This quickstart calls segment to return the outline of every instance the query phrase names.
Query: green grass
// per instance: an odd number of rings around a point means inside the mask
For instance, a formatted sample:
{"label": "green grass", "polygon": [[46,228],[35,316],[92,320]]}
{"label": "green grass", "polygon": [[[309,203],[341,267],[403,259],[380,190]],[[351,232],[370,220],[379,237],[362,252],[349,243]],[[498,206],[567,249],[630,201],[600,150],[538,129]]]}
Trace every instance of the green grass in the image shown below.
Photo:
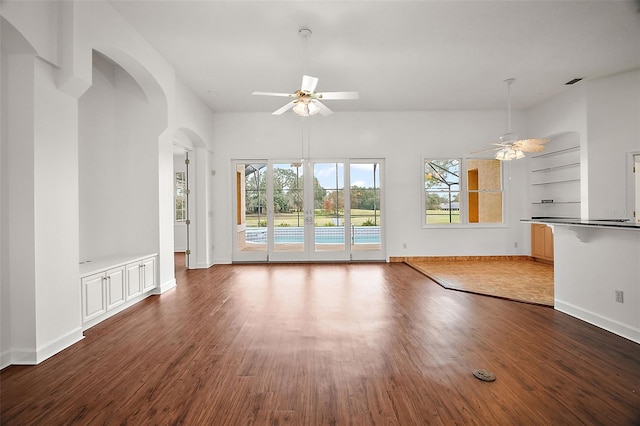
{"label": "green grass", "polygon": [[456,223],[460,223],[460,216],[459,211],[454,211],[451,215],[451,221],[449,215],[449,211],[443,210],[428,210],[427,213],[428,214],[427,219],[427,224],[441,224]]}

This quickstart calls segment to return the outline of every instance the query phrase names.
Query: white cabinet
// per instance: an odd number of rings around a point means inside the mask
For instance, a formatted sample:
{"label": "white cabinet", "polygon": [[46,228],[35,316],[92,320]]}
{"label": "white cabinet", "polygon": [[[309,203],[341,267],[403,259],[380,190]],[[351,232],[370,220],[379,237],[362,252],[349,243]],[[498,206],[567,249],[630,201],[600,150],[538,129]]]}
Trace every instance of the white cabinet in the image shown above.
{"label": "white cabinet", "polygon": [[105,273],[101,273],[81,278],[82,304],[82,315],[83,323],[103,314],[106,312],[106,305],[104,297],[105,277]]}
{"label": "white cabinet", "polygon": [[150,294],[157,285],[157,274],[156,269],[157,257],[155,254],[147,256],[123,258],[100,259],[96,261],[85,262],[81,267],[80,274],[82,305],[82,319],[84,327],[90,327],[118,312],[129,307]]}
{"label": "white cabinet", "polygon": [[121,266],[106,271],[86,276],[81,279],[81,288],[83,307],[83,322],[87,322],[101,315],[120,304],[124,303],[124,270]]}
{"label": "white cabinet", "polygon": [[106,274],[106,292],[105,296],[106,300],[106,307],[108,311],[124,303],[125,301],[125,280],[124,271],[121,267],[110,270]]}
{"label": "white cabinet", "polygon": [[126,296],[126,300],[130,300],[142,294],[141,266],[139,262],[126,265],[126,278],[127,283],[126,288],[127,289]]}
{"label": "white cabinet", "polygon": [[126,265],[127,287],[126,300],[130,300],[156,287],[156,262],[155,257],[151,257]]}
{"label": "white cabinet", "polygon": [[151,257],[141,261],[142,271],[142,291],[145,292],[155,288],[157,286],[156,257]]}

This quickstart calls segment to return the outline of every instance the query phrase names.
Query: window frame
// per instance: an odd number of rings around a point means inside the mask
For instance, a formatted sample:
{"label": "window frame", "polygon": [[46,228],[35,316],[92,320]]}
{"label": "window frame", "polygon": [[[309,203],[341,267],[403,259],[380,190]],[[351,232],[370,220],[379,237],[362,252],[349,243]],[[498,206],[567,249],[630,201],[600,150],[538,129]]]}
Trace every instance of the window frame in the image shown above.
{"label": "window frame", "polygon": [[[180,224],[185,223],[187,219],[186,215],[187,213],[186,180],[186,171],[176,171],[174,174],[174,222]],[[182,200],[182,207],[180,210],[178,207],[178,200]],[[182,219],[178,219],[178,212],[182,212]],[[183,191],[181,195],[177,194],[179,189]],[[182,183],[182,188],[179,187],[179,183]],[[181,179],[178,177],[182,175]]]}
{"label": "window frame", "polygon": [[[482,157],[450,157],[440,156],[432,157],[424,156],[421,162],[421,218],[422,228],[438,228],[442,229],[461,228],[503,228],[508,227],[506,214],[507,196],[504,173],[504,162],[499,162],[500,170],[500,183],[502,198],[502,222],[496,222],[473,223],[469,222],[469,192],[467,179],[468,163],[469,160],[491,160],[494,158]],[[425,186],[425,177],[426,163],[435,160],[440,161],[455,160],[459,160],[459,171],[460,175],[459,186],[459,202],[460,222],[448,223],[427,223],[426,205],[427,193]]]}

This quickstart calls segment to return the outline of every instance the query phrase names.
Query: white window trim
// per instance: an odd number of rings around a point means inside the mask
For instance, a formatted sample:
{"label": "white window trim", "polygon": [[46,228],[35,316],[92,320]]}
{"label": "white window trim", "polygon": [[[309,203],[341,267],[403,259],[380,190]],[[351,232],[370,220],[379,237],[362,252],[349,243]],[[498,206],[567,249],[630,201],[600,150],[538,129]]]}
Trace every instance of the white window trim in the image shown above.
{"label": "white window trim", "polygon": [[[507,201],[506,187],[504,177],[504,165],[502,161],[500,165],[501,170],[502,206],[502,222],[488,223],[469,223],[467,207],[468,203],[468,188],[466,176],[467,168],[467,161],[475,159],[492,159],[485,157],[456,157],[452,156],[448,157],[444,156],[432,157],[423,156],[421,163],[421,193],[421,221],[423,229],[480,229],[503,228],[508,228],[506,207]],[[424,180],[425,162],[432,160],[444,160],[447,159],[456,159],[460,160],[460,213],[461,223],[430,224],[426,223],[426,214],[425,210],[426,202],[426,192],[424,186]]]}

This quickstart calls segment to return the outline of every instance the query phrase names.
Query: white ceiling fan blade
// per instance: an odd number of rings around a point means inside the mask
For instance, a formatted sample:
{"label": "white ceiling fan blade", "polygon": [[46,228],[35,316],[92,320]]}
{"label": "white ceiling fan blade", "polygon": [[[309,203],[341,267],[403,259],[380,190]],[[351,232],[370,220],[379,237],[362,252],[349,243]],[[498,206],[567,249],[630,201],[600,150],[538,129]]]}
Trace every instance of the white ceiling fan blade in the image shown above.
{"label": "white ceiling fan blade", "polygon": [[359,99],[359,93],[352,91],[350,92],[325,92],[317,94],[317,98],[325,100],[354,100]]}
{"label": "white ceiling fan blade", "polygon": [[293,107],[294,106],[296,101],[292,101],[287,104],[279,109],[273,112],[272,115],[280,115],[282,114]]}
{"label": "white ceiling fan blade", "polygon": [[318,82],[318,78],[306,75],[304,75],[302,81],[301,87],[301,91],[309,93],[314,93],[316,87]]}
{"label": "white ceiling fan blade", "polygon": [[495,151],[505,148],[503,147],[498,147],[494,148],[490,148],[477,151],[476,151],[469,153],[470,155],[475,154],[477,154],[491,151]]}
{"label": "white ceiling fan blade", "polygon": [[270,92],[255,91],[251,94],[254,95],[272,96],[289,97],[295,97],[295,95],[293,94],[284,93]]}
{"label": "white ceiling fan blade", "polygon": [[334,112],[322,103],[316,100],[314,100],[313,103],[318,107],[320,115],[327,116],[333,113]]}

